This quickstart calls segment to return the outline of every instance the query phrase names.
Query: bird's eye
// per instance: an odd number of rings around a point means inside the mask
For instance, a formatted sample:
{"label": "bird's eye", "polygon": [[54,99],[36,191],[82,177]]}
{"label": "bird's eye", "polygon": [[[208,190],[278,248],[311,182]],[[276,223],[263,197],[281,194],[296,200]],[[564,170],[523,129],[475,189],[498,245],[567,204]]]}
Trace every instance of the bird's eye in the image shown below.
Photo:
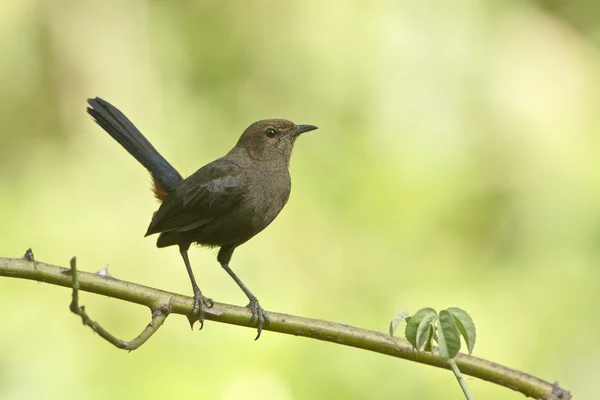
{"label": "bird's eye", "polygon": [[277,132],[274,129],[270,128],[266,130],[266,135],[270,138],[271,138],[275,137]]}

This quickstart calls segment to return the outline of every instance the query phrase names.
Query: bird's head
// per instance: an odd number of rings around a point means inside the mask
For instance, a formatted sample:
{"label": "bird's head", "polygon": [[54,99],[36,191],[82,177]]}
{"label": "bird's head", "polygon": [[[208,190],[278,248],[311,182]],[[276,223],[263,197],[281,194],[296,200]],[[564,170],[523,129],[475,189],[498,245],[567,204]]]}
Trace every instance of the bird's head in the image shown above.
{"label": "bird's head", "polygon": [[303,133],[317,129],[317,127],[312,125],[297,125],[290,121],[281,119],[269,119],[255,122],[248,127],[244,132],[237,143],[236,148],[242,148],[247,151],[252,159],[264,161],[283,161],[288,165],[295,140]]}

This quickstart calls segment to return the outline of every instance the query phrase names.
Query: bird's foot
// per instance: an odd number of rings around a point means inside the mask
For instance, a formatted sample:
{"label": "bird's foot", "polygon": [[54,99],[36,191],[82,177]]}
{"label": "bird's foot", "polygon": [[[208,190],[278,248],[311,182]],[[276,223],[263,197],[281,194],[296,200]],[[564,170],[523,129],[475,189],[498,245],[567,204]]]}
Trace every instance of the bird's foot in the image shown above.
{"label": "bird's foot", "polygon": [[259,302],[256,298],[252,298],[247,306],[247,307],[251,309],[252,313],[251,323],[257,322],[257,335],[255,339],[256,341],[260,337],[263,327],[267,328],[270,322],[270,318],[265,310],[260,306]]}
{"label": "bird's foot", "polygon": [[204,312],[205,308],[212,308],[214,304],[213,300],[204,296],[200,292],[194,293],[194,300],[192,312],[192,315],[197,316],[200,324],[200,331],[203,327],[204,321]]}

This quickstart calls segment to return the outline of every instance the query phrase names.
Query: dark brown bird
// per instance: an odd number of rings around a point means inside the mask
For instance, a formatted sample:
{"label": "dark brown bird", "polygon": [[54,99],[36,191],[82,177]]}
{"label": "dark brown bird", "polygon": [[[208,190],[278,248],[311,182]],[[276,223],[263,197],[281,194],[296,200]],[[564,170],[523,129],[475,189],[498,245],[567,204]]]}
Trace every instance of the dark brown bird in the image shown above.
{"label": "dark brown bird", "polygon": [[252,311],[252,320],[257,322],[258,332],[256,339],[260,337],[262,328],[268,326],[269,318],[257,299],[230,268],[229,264],[235,248],[246,242],[269,225],[283,208],[289,197],[291,186],[289,171],[290,158],[295,140],[301,134],[318,128],[312,125],[296,125],[290,121],[278,119],[262,120],[251,124],[243,133],[234,147],[224,156],[204,166],[185,179],[165,160],[125,115],[109,103],[99,98],[89,99],[87,111],[101,127],[118,142],[149,171],[153,179],[155,197],[162,202],[152,219],[145,236],[159,233],[157,247],[178,246],[192,284],[194,296],[193,314],[198,316],[202,329],[204,318],[204,307],[212,307],[212,300],[203,296],[195,280],[188,256],[188,249],[193,242],[210,247],[220,247],[217,260],[249,298],[248,306]]}

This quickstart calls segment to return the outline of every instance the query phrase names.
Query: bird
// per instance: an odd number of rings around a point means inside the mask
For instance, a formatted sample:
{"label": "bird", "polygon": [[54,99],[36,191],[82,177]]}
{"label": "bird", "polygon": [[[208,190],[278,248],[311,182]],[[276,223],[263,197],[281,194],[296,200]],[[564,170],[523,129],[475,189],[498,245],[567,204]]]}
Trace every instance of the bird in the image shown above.
{"label": "bird", "polygon": [[132,155],[151,174],[153,195],[162,203],[153,215],[145,236],[158,234],[157,247],[177,246],[185,265],[193,290],[193,302],[192,315],[198,318],[201,330],[204,324],[205,309],[213,306],[213,300],[203,295],[197,283],[189,260],[188,251],[192,243],[211,248],[219,247],[217,261],[249,299],[248,307],[252,312],[251,323],[257,326],[256,341],[270,322],[270,318],[255,296],[234,272],[229,265],[235,249],[249,240],[268,226],[277,216],[288,201],[291,188],[291,180],[289,172],[290,159],[296,139],[303,133],[319,129],[313,125],[297,125],[286,119],[267,119],[254,122],[245,129],[236,144],[226,155],[205,165],[185,179],[152,145],[126,116],[113,105],[98,97],[88,99],[87,112],[95,122]]}

